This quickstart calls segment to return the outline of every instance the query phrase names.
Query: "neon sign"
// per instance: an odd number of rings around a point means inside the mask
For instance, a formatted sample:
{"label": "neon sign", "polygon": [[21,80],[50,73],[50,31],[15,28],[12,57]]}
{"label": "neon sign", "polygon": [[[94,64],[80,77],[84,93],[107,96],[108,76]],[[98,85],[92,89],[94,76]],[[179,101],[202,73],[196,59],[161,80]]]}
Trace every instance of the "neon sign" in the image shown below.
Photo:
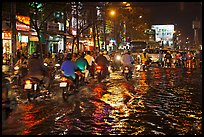
{"label": "neon sign", "polygon": [[30,31],[30,17],[17,15],[16,17],[19,22],[16,22],[16,29],[19,30],[26,31]]}

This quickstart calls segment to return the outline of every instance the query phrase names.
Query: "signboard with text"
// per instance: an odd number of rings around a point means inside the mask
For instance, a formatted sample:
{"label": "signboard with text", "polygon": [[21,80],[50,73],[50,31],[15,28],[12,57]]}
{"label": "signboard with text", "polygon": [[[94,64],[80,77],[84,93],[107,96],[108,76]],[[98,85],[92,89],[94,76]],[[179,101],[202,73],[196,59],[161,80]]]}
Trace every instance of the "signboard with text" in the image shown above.
{"label": "signboard with text", "polygon": [[18,21],[16,23],[16,28],[17,30],[26,31],[30,31],[30,17],[26,16],[17,15],[16,17]]}

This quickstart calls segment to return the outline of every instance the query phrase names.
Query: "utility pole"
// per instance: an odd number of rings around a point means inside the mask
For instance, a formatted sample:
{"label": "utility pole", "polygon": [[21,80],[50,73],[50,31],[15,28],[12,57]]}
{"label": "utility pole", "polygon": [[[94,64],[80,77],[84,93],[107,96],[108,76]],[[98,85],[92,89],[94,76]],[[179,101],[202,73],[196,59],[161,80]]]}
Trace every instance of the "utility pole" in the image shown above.
{"label": "utility pole", "polygon": [[78,23],[79,19],[79,15],[77,14],[79,14],[78,7],[79,9],[79,4],[77,0],[76,5],[76,23],[77,33],[76,31],[77,35],[76,33],[77,47],[77,52],[79,52],[79,35],[80,37],[79,30],[79,23],[78,25],[79,21]]}
{"label": "utility pole", "polygon": [[16,58],[16,3],[15,2],[11,2],[11,23],[12,37],[12,46],[11,61],[11,65],[10,63],[11,67],[12,68],[13,68],[16,61],[16,60],[13,59]]}
{"label": "utility pole", "polygon": [[[104,5],[104,44],[105,50],[107,50],[106,43],[106,2]],[[100,48],[99,49],[100,51]]]}

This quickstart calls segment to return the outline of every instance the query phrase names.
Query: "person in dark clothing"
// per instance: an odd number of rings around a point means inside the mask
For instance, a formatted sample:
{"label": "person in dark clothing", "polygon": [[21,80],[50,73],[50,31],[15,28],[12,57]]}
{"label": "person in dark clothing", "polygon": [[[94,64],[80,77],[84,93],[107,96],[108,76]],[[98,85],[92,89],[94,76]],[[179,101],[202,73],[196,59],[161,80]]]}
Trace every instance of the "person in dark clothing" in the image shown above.
{"label": "person in dark clothing", "polygon": [[105,56],[104,57],[102,51],[101,53],[100,51],[99,56],[96,57],[95,61],[97,64],[98,65],[102,67],[102,71],[103,71],[102,75],[102,79],[105,79],[108,75],[109,74],[108,70],[109,62]]}
{"label": "person in dark clothing", "polygon": [[38,56],[40,55],[36,52],[34,52],[31,57],[28,61],[28,65],[27,66],[28,70],[28,74],[25,77],[25,79],[30,77],[34,77],[40,80],[43,80],[45,88],[48,88],[50,80],[50,78],[48,76],[48,71],[46,67],[45,65],[44,67],[43,59]]}
{"label": "person in dark clothing", "polygon": [[[165,63],[168,68],[168,66],[171,67],[172,60],[172,56],[170,52],[171,51],[168,51],[165,56],[164,59],[165,57]],[[169,62],[168,63],[168,61],[169,61]]]}

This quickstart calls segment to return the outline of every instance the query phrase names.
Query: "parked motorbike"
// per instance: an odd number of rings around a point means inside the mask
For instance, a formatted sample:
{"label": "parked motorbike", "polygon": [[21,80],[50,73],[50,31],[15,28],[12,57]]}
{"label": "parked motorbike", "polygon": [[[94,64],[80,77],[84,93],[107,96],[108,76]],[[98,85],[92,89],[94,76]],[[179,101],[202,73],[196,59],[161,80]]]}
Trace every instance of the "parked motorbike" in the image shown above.
{"label": "parked motorbike", "polygon": [[133,79],[132,78],[132,73],[129,67],[130,66],[125,66],[123,70],[123,73],[126,79],[127,80]]}

